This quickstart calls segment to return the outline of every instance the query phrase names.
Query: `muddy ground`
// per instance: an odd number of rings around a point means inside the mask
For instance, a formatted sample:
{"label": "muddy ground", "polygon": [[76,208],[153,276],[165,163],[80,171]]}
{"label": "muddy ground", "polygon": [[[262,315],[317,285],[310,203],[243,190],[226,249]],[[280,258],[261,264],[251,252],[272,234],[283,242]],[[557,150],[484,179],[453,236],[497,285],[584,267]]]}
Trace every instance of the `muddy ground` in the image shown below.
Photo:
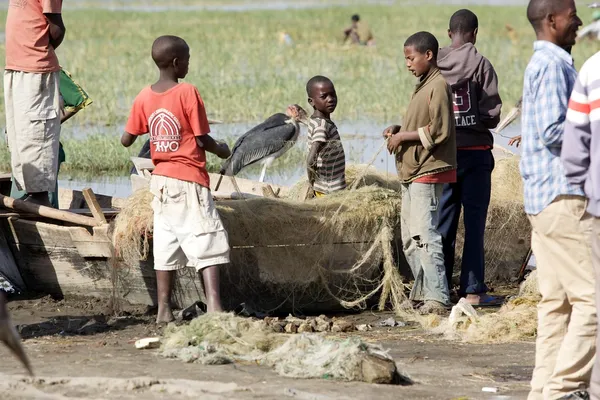
{"label": "muddy ground", "polygon": [[[350,399],[525,399],[534,360],[534,342],[525,342],[501,345],[474,345],[448,341],[427,334],[413,326],[398,328],[379,328],[359,334],[368,341],[379,342],[388,348],[401,369],[416,382],[411,386],[398,386],[335,382],[330,380],[305,380],[282,378],[267,368],[255,365],[241,364],[218,366],[205,366],[185,363],[160,357],[155,350],[136,350],[134,344],[136,339],[160,335],[160,330],[144,307],[126,307],[115,318],[104,302],[94,299],[71,299],[56,301],[46,297],[34,300],[16,300],[9,303],[14,322],[18,325],[37,377],[27,379],[21,366],[4,348],[0,348],[0,399],[44,399],[53,400],[76,399],[279,399],[292,398],[304,400]],[[392,314],[366,312],[348,317],[357,323],[374,323]],[[482,392],[484,387],[498,388],[496,395]]]}

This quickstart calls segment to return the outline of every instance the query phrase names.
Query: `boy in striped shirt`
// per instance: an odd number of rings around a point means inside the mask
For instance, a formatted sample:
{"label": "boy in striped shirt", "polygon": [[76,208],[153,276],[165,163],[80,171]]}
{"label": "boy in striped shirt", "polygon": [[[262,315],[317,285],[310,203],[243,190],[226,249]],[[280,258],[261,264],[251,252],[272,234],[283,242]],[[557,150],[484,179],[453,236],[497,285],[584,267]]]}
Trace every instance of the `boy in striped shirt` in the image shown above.
{"label": "boy in striped shirt", "polygon": [[345,173],[345,154],[337,128],[330,118],[330,114],[334,112],[337,105],[337,95],[333,84],[330,79],[323,76],[315,76],[309,80],[306,87],[309,104],[313,107],[314,111],[310,119],[308,131],[308,144],[309,152],[307,164],[309,182],[317,198],[346,188]]}
{"label": "boy in striped shirt", "polygon": [[[583,190],[588,199],[587,212],[593,216],[592,225],[592,260],[597,279],[600,272],[600,109],[600,53],[596,53],[583,66],[579,74],[569,101],[561,157],[567,179],[570,184]],[[600,400],[600,358],[596,355],[589,390],[590,399]],[[600,280],[596,279],[595,285],[596,295],[596,312],[600,304],[599,298],[600,292]],[[600,335],[596,340],[596,349],[598,349]],[[586,342],[586,346],[593,347],[593,343]],[[594,337],[588,337],[586,341],[592,341]],[[597,314],[589,318],[595,318]]]}

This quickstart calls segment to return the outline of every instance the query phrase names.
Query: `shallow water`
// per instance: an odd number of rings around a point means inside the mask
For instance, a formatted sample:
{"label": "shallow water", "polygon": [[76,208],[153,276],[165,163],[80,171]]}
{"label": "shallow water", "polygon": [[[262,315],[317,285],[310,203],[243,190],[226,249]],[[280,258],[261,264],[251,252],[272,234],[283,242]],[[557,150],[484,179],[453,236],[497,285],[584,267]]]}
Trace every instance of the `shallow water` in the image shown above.
{"label": "shallow water", "polygon": [[[381,123],[369,121],[342,121],[337,123],[346,154],[347,163],[360,164],[370,163],[379,170],[394,175],[396,174],[394,158],[388,154],[386,149],[382,145],[381,133],[390,123]],[[97,177],[89,179],[76,179],[70,180],[66,177],[61,176],[59,186],[80,190],[86,187],[90,187],[97,193],[121,197],[126,197],[131,193],[129,177]],[[265,181],[274,184],[291,186],[306,175],[304,160],[296,166],[289,165],[281,169],[271,168],[267,170]],[[238,138],[257,123],[236,123],[230,124],[211,125],[212,134],[216,139],[231,138]],[[122,127],[98,128],[89,128],[76,127],[68,131],[72,136],[81,139],[91,132],[115,135],[115,140],[119,140],[117,132],[122,132]],[[520,149],[508,146],[509,138],[519,134],[520,128],[518,124],[513,124],[499,135],[494,135],[495,143],[516,154],[520,154]],[[257,165],[242,171],[239,176],[248,179],[258,180],[261,167]],[[295,146],[296,150],[306,154],[306,129],[303,128],[300,138]],[[495,153],[501,157],[504,153],[500,150]]]}

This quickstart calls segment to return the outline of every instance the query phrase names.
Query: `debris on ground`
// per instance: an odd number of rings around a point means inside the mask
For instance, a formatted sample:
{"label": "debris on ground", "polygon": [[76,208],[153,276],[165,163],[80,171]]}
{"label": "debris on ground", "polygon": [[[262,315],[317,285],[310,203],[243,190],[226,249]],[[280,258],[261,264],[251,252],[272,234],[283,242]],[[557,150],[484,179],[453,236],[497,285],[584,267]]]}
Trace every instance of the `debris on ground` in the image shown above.
{"label": "debris on ground", "polygon": [[376,323],[376,326],[381,327],[403,327],[407,325],[403,321],[398,321],[392,317],[388,318],[380,321]]}
{"label": "debris on ground", "polygon": [[[312,331],[314,325],[318,325],[317,318],[326,323],[326,317],[322,316],[308,320],[290,316],[282,321],[277,318],[262,320],[238,317],[232,314],[222,313],[204,314],[191,321],[189,325],[178,326],[171,324],[167,326],[162,344],[162,354],[166,357],[180,359],[185,362],[197,362],[203,364],[223,364],[237,361],[254,362],[271,367],[281,376],[300,378],[326,378],[349,381],[362,381],[372,383],[409,383],[411,379],[399,373],[395,362],[381,346],[366,343],[357,337],[351,337],[344,340],[328,339],[322,335],[307,333],[291,336],[275,332],[272,326],[278,326],[281,330],[281,321],[286,323],[285,331]],[[342,319],[332,320],[334,326],[346,329],[354,329],[354,325]]]}
{"label": "debris on ground", "polygon": [[151,338],[146,338],[140,339],[135,342],[135,345],[136,349],[147,349],[158,348],[160,345],[160,338],[158,337],[153,337]]}

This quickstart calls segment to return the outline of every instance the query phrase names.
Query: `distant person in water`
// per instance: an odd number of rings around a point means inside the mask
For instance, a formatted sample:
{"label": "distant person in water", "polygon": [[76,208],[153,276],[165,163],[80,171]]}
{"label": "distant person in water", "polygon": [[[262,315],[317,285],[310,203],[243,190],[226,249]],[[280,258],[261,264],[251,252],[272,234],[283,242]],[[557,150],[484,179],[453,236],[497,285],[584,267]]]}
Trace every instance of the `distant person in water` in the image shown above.
{"label": "distant person in water", "polygon": [[[67,121],[81,110],[91,104],[92,102],[88,95],[78,84],[74,82],[69,72],[61,68],[60,73],[60,85],[59,89],[60,95],[60,108],[61,124]],[[19,190],[13,177],[12,182],[10,196],[14,198],[21,199],[25,198],[28,194],[23,190]],[[49,201],[54,208],[59,208],[58,199],[58,181],[57,179],[54,191],[48,193]],[[67,159],[62,145],[59,141],[59,152],[57,172],[57,177],[59,172],[61,164]]]}
{"label": "distant person in water", "polygon": [[360,20],[360,16],[356,14],[351,17],[351,25],[344,30],[344,43],[349,42],[355,44],[371,46],[375,46],[375,40],[372,32],[368,25],[363,21]]}

